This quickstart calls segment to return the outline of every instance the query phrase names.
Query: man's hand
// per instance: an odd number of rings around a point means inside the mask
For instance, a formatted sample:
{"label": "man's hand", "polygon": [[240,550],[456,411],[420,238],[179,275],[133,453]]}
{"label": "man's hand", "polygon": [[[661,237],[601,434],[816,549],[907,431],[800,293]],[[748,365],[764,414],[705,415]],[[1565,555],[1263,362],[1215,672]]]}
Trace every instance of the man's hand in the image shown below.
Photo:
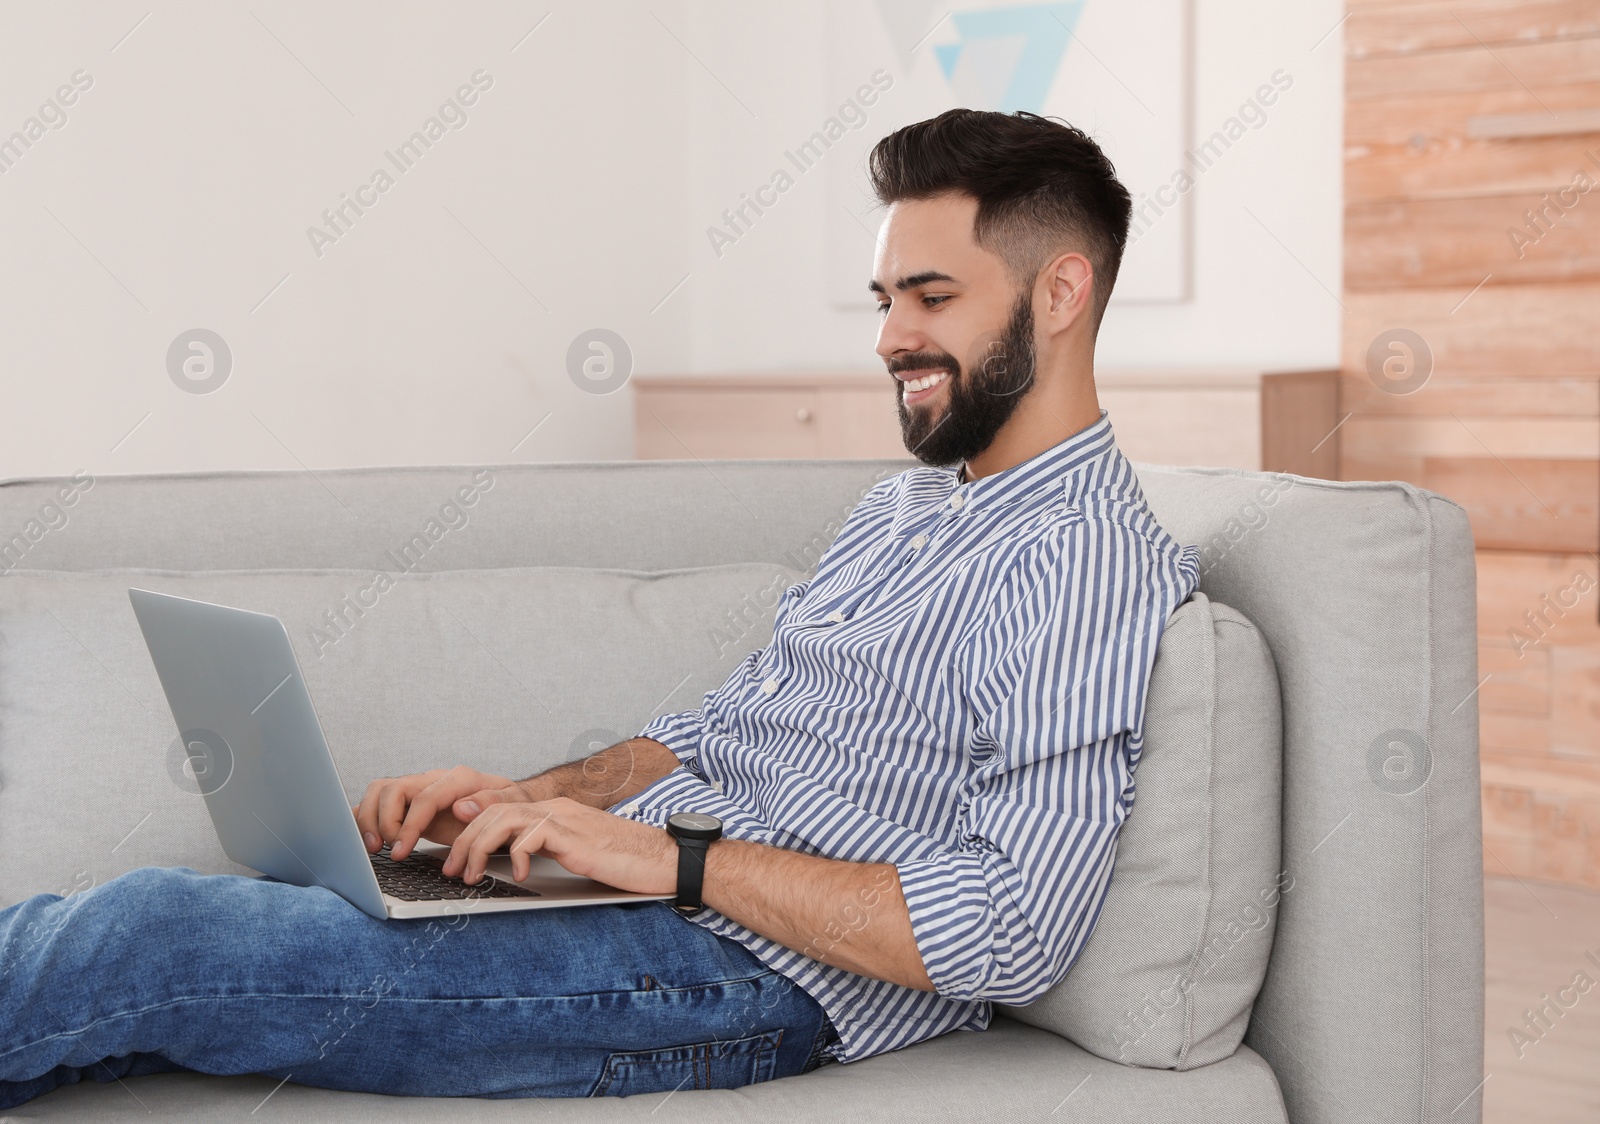
{"label": "man's hand", "polygon": [[483,873],[490,855],[509,843],[513,876],[520,881],[528,876],[533,854],[552,858],[568,871],[626,891],[653,894],[675,893],[677,884],[677,845],[667,830],[629,820],[565,797],[534,802],[503,802],[489,805],[459,833],[443,866],[443,873],[475,884]]}
{"label": "man's hand", "polygon": [[530,784],[460,766],[396,778],[384,778],[372,781],[354,814],[369,853],[376,853],[385,841],[392,843],[391,857],[404,860],[421,837],[440,844],[452,844],[481,810],[509,801],[527,801],[537,797]]}
{"label": "man's hand", "polygon": [[[509,846],[513,877],[527,878],[533,854],[551,858],[570,872],[630,892],[667,896],[677,891],[678,847],[670,832],[610,813],[611,801],[628,799],[680,764],[670,749],[649,739],[639,738],[520,782],[464,767],[373,781],[355,815],[372,853],[388,839],[395,859],[407,857],[420,837],[451,846],[442,870],[471,884],[480,881],[490,856]],[[723,838],[708,848],[702,897],[705,906],[801,954],[839,968],[921,990],[936,990],[924,967],[895,865],[830,859],[746,840]]]}

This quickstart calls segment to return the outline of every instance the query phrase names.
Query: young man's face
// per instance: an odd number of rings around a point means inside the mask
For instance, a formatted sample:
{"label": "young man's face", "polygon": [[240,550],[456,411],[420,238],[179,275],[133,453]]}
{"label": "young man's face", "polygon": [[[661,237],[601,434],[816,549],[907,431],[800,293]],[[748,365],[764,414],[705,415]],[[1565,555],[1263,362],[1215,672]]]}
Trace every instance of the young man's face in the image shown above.
{"label": "young man's face", "polygon": [[891,204],[878,242],[870,288],[877,296],[882,321],[876,349],[896,381],[902,433],[908,451],[929,465],[950,466],[970,459],[987,448],[1033,385],[1035,359],[1031,288],[1019,293],[1000,258],[975,244],[972,233],[977,204],[972,197],[950,195],[935,199]]}

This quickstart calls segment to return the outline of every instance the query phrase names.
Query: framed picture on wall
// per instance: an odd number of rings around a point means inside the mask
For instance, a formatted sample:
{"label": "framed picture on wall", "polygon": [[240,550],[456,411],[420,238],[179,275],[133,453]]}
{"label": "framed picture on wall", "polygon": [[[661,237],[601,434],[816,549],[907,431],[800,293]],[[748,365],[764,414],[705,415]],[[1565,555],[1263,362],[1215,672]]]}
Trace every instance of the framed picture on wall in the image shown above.
{"label": "framed picture on wall", "polygon": [[1084,0],[1033,4],[968,0],[953,7],[937,0],[830,0],[826,27],[830,101],[839,100],[838,112],[804,145],[787,154],[801,175],[813,156],[824,165],[828,196],[825,228],[830,299],[841,308],[866,308],[865,279],[882,214],[868,187],[864,160],[875,141],[895,129],[957,106],[1006,112],[1026,110],[1064,120],[1083,130],[1105,150],[1134,199],[1134,222],[1113,297],[1113,302],[1175,302],[1190,297],[1190,194],[1201,173],[1188,147],[1190,28],[1189,0]]}

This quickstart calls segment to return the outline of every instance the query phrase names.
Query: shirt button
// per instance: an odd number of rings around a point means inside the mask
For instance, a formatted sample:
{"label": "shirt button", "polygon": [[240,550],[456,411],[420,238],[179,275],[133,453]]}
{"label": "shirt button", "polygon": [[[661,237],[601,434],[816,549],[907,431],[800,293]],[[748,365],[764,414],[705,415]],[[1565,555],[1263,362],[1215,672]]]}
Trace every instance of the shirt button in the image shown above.
{"label": "shirt button", "polygon": [[959,493],[952,495],[949,501],[950,508],[960,510],[966,502],[966,497]]}
{"label": "shirt button", "polygon": [[826,620],[833,623],[842,623],[845,619],[844,613],[837,610],[827,615]]}
{"label": "shirt button", "polygon": [[914,549],[919,549],[927,544],[927,537],[922,534],[918,534],[910,540],[910,546]]}
{"label": "shirt button", "polygon": [[625,815],[632,815],[637,814],[641,806],[636,800],[625,805],[620,811]]}
{"label": "shirt button", "polygon": [[769,678],[761,684],[761,691],[765,694],[770,696],[776,692],[779,687],[779,681],[775,678]]}

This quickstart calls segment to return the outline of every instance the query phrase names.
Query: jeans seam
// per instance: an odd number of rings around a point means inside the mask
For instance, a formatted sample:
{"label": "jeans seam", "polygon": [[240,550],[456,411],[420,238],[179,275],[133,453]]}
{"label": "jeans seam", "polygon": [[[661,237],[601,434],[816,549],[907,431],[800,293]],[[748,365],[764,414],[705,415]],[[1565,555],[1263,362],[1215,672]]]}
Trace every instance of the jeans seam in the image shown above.
{"label": "jeans seam", "polygon": [[206,995],[174,997],[142,1007],[99,1016],[79,1028],[54,1032],[0,1053],[0,1059],[7,1058],[23,1050],[64,1038],[78,1038],[103,1024],[115,1020],[141,1016],[161,1009],[188,1002],[226,1001],[237,999],[304,999],[318,1001],[325,1001],[336,998],[360,998],[360,993],[350,996],[333,996],[318,994],[250,993],[241,993],[229,995]]}
{"label": "jeans seam", "polygon": [[[584,993],[588,995],[643,994],[653,994],[658,993],[669,994],[696,991],[713,987],[760,982],[782,974],[770,969],[747,977],[719,979],[706,982],[675,987],[666,987],[658,980],[654,980],[655,987],[638,988],[605,992]],[[584,996],[564,996],[558,998],[578,998]]]}
{"label": "jeans seam", "polygon": [[[360,999],[364,993],[296,993],[246,992],[241,993],[176,996],[142,1007],[102,1015],[75,1029],[55,1032],[0,1052],[0,1059],[8,1058],[20,1051],[60,1039],[78,1037],[110,1021],[140,1016],[176,1005],[186,1003],[262,999],[283,999],[328,1002],[344,999]],[[688,992],[713,987],[748,983],[765,979],[775,974],[769,971],[741,979],[723,980],[677,988],[617,989],[558,996],[506,996],[502,995],[429,997],[384,995],[383,1002],[427,1003],[564,1001],[622,995]]]}
{"label": "jeans seam", "polygon": [[760,1059],[768,1056],[775,1058],[781,1046],[785,1030],[779,1027],[776,1031],[761,1031],[739,1038],[717,1038],[702,1042],[635,1050],[611,1051],[602,1065],[601,1074],[589,1097],[602,1097],[608,1094],[616,1076],[611,1064],[618,1056],[636,1054],[656,1054],[684,1049],[689,1051],[687,1058],[691,1079],[697,1090],[709,1089],[711,1085],[711,1052],[714,1047],[738,1044],[744,1042],[756,1042],[760,1046],[751,1056],[754,1063],[759,1065]]}
{"label": "jeans seam", "polygon": [[809,1073],[820,1067],[825,1051],[830,1042],[830,1031],[834,1029],[831,1021],[824,1012],[823,1021],[813,1042],[809,1056],[801,1073]]}

